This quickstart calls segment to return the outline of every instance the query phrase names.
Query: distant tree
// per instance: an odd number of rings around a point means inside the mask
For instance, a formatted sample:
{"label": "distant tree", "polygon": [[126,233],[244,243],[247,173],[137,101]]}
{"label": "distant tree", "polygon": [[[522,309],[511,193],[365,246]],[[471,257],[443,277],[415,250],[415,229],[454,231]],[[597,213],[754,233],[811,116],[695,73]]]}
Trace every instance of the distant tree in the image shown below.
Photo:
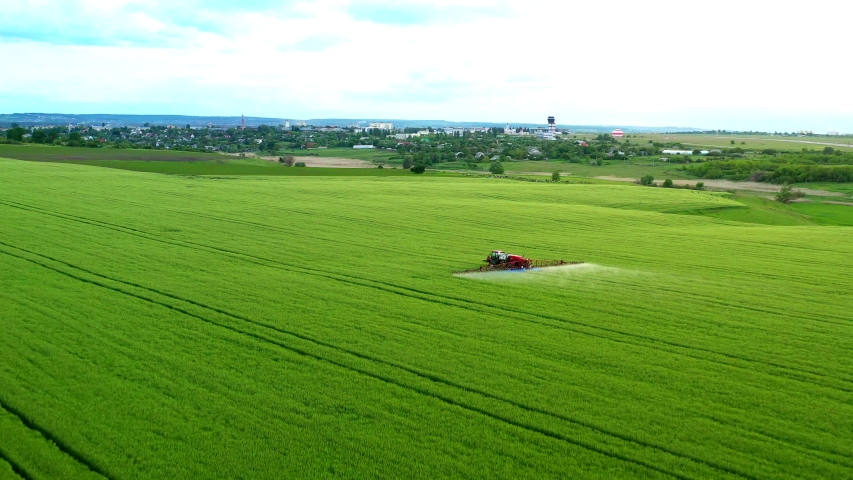
{"label": "distant tree", "polygon": [[283,157],[280,157],[280,162],[286,165],[287,166],[294,166],[295,162],[295,157],[291,155],[287,155]]}
{"label": "distant tree", "polygon": [[735,145],[735,140],[731,140],[730,143],[731,145]]}
{"label": "distant tree", "polygon": [[789,203],[795,199],[803,197],[805,194],[800,191],[794,191],[792,185],[785,183],[777,194],[775,198],[778,202],[785,204]]}
{"label": "distant tree", "polygon": [[32,132],[32,142],[42,144],[47,142],[48,133],[42,129],[39,129]]}
{"label": "distant tree", "polygon": [[666,188],[672,188],[673,186],[673,181],[670,179],[665,179],[663,183],[663,187]]}
{"label": "distant tree", "polygon": [[306,167],[306,164],[303,162],[297,162],[293,165],[296,167]]}
{"label": "distant tree", "polygon": [[559,170],[556,170],[552,173],[551,178],[552,182],[559,182],[561,178]]}
{"label": "distant tree", "polygon": [[[10,140],[22,141],[23,135],[27,132],[23,127],[15,126],[6,131],[6,138]],[[16,123],[12,125],[17,125]]]}
{"label": "distant tree", "polygon": [[694,149],[692,152],[693,155],[701,155],[701,150],[697,149]]}
{"label": "distant tree", "polygon": [[648,174],[642,177],[641,177],[639,181],[641,185],[650,186],[652,186],[654,181],[654,177],[652,175]]}
{"label": "distant tree", "polygon": [[74,142],[78,142],[82,140],[82,135],[78,132],[71,132],[69,136],[69,141]]}
{"label": "distant tree", "polygon": [[190,124],[187,124],[186,127],[187,130],[190,130],[191,128]]}
{"label": "distant tree", "polygon": [[823,149],[823,154],[828,155],[832,155],[835,153],[835,149],[831,147],[828,146]]}
{"label": "distant tree", "polygon": [[704,190],[705,186],[704,182],[697,182],[695,188],[698,190]]}
{"label": "distant tree", "polygon": [[404,169],[408,169],[412,168],[413,164],[413,160],[411,156],[406,156],[403,161],[403,165],[402,165]]}
{"label": "distant tree", "polygon": [[410,168],[410,172],[417,174],[423,174],[425,171],[425,166],[422,164],[418,164]]}
{"label": "distant tree", "polygon": [[492,174],[499,175],[504,174],[505,171],[503,166],[501,162],[499,161],[495,161],[490,165],[489,170]]}

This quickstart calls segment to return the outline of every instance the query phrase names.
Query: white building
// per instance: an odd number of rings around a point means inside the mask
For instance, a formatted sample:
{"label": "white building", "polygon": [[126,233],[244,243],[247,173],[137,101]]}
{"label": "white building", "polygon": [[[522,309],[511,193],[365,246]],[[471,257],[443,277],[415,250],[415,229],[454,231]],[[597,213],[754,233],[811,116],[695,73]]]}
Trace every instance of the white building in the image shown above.
{"label": "white building", "polygon": [[371,122],[368,127],[369,129],[392,130],[394,129],[394,124],[392,123],[380,122]]}
{"label": "white building", "polygon": [[371,149],[376,148],[372,145],[354,145],[353,148],[356,149]]}

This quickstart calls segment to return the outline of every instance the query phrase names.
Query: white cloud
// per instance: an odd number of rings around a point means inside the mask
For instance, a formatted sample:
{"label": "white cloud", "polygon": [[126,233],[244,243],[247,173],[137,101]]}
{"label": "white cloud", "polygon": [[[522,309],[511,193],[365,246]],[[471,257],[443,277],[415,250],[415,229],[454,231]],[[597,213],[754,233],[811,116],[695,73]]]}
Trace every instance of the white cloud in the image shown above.
{"label": "white cloud", "polygon": [[[812,2],[808,8],[792,4],[741,1],[696,5],[692,2],[526,2],[505,2],[433,0],[429,2],[375,2],[362,12],[383,12],[367,19],[351,12],[356,3],[342,0],[304,1],[247,10],[225,11],[194,5],[89,1],[72,6],[38,2],[7,10],[0,25],[6,65],[17,65],[0,76],[0,110],[7,112],[68,109],[122,113],[246,114],[293,118],[346,117],[437,118],[492,121],[537,121],[554,114],[560,123],[698,126],[712,128],[825,130],[831,115],[836,128],[853,132],[853,99],[847,86],[845,19],[851,12],[847,4]],[[26,9],[29,13],[25,27],[10,27]],[[412,16],[418,9],[429,10],[422,23]],[[57,30],[46,34],[37,25],[49,25]]]}

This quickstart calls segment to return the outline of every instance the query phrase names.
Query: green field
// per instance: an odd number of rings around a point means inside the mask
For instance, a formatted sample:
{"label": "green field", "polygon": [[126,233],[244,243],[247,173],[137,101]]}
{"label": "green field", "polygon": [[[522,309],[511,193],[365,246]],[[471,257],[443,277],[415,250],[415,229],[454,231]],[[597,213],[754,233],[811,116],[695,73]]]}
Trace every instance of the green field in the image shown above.
{"label": "green field", "polygon": [[801,187],[826,190],[843,193],[849,197],[853,197],[853,183],[818,182],[813,182],[809,183],[800,183],[795,186]]}
{"label": "green field", "polygon": [[[642,159],[626,160],[605,160],[606,164],[598,166],[585,163],[572,163],[564,161],[506,161],[502,163],[507,173],[538,173],[550,175],[553,171],[558,170],[564,175],[588,177],[605,176],[610,176],[626,178],[639,178],[649,173],[662,181],[664,178],[679,179],[688,179],[692,177],[679,170],[680,165],[670,165],[664,162],[654,162],[648,157]],[[457,162],[449,162],[436,165],[432,168],[462,170],[467,168],[465,163]],[[488,171],[489,163],[478,164],[478,168],[484,172]]]}
{"label": "green field", "polygon": [[389,176],[412,175],[408,170],[388,168],[313,168],[289,167],[264,160],[222,160],[198,162],[142,161],[128,160],[81,160],[66,162],[76,164],[143,172],[185,175],[229,176],[233,175],[292,176]]}
{"label": "green field", "polygon": [[700,209],[693,211],[688,209],[679,213],[692,214],[739,222],[769,225],[789,226],[804,225],[822,225],[853,226],[853,206],[815,202],[811,203],[803,203],[783,204],[758,195],[737,195],[729,197],[741,205],[734,207],[726,207],[715,209]]}
{"label": "green field", "polygon": [[228,158],[216,153],[206,153],[143,149],[86,148],[80,147],[48,146],[38,145],[0,145],[0,158],[9,158],[33,161],[64,162],[75,163],[73,162],[100,160],[110,160],[178,162],[199,161],[210,161],[223,158]]}
{"label": "green field", "polygon": [[[632,143],[645,144],[650,140],[663,143],[672,142],[679,142],[685,145],[692,145],[697,147],[726,148],[738,147],[750,150],[756,150],[773,149],[783,151],[800,151],[804,148],[816,150],[821,150],[826,146],[845,151],[853,151],[853,137],[848,136],[832,137],[823,136],[815,137],[804,137],[761,135],[707,134],[647,134],[631,134],[629,138],[624,138]],[[594,135],[586,135],[587,138],[594,138]],[[578,134],[579,138],[585,136]]]}
{"label": "green field", "polygon": [[100,149],[66,147],[22,146],[10,146],[0,145],[0,158],[4,157],[22,160],[84,165],[143,172],[185,175],[231,176],[237,175],[288,176],[381,176],[412,175],[408,170],[389,168],[313,168],[287,167],[281,164],[261,159],[189,152],[178,152],[162,150]]}
{"label": "green field", "polygon": [[321,157],[329,157],[346,158],[378,162],[387,162],[391,160],[397,159],[399,164],[401,161],[396,151],[391,151],[380,149],[364,149],[342,148],[318,148],[306,150],[302,149],[296,150],[285,150],[280,153],[297,156],[302,156],[309,155]]}
{"label": "green field", "polygon": [[[0,160],[0,478],[431,478],[852,478],[853,462],[853,227],[813,225],[826,211],[800,213],[812,225],[764,225],[701,214],[767,208],[719,193],[619,185],[550,184],[457,176],[326,177],[250,176],[231,178],[155,174],[81,165]],[[547,271],[458,276],[450,273],[478,266],[493,247],[534,257],[584,261],[583,265]]]}

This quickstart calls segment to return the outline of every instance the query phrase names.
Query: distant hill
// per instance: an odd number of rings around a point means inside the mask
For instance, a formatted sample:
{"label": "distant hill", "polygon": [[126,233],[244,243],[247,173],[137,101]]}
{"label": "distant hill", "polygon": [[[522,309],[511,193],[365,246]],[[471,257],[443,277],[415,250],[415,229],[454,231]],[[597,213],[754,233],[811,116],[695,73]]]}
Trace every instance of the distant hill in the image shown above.
{"label": "distant hill", "polygon": [[[151,125],[167,125],[201,127],[209,125],[221,127],[232,127],[241,125],[242,120],[241,116],[212,116],[89,114],[20,113],[0,114],[0,126],[7,127],[13,122],[24,126],[75,125],[141,126],[147,123]],[[293,124],[301,120],[310,125],[322,126],[329,125],[345,126],[358,124],[366,127],[370,122],[391,122],[398,128],[420,128],[431,127],[435,128],[456,127],[504,127],[506,123],[466,121],[393,119],[381,118],[347,119],[343,118],[297,119],[246,116],[245,121],[246,126],[280,125],[287,119]],[[617,127],[628,133],[639,132],[670,132],[701,131],[697,128],[672,126],[662,127],[628,126],[620,125],[578,125],[558,124],[558,128],[581,132],[599,133],[608,132]],[[523,123],[509,122],[514,127],[543,127],[545,123]]]}
{"label": "distant hill", "polygon": [[[210,124],[216,126],[241,126],[241,116],[196,116],[174,115],[135,115],[113,114],[62,114],[40,113],[15,113],[13,114],[0,114],[0,125],[7,125],[14,122],[25,126],[48,125],[66,125],[71,124],[98,125],[107,124],[113,126],[141,126],[147,123],[154,125],[167,125],[184,126],[188,124],[194,127],[206,126]],[[255,117],[245,117],[246,126],[271,125],[279,125],[284,120],[277,118]]]}

